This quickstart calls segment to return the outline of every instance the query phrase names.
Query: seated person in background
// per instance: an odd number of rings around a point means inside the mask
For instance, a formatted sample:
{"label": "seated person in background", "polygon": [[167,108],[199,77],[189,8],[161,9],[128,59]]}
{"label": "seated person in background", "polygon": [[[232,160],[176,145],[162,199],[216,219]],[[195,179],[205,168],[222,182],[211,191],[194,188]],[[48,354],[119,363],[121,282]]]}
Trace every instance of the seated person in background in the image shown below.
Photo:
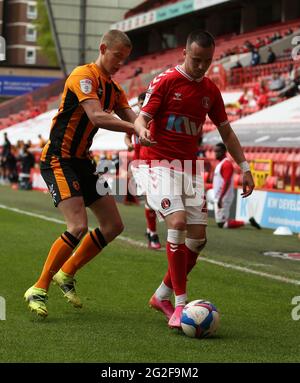
{"label": "seated person in background", "polygon": [[282,37],[279,31],[275,32],[274,33],[272,36],[274,42],[275,41],[281,39]]}
{"label": "seated person in background", "polygon": [[261,80],[260,83],[256,84],[253,89],[254,94],[257,106],[258,106],[260,110],[267,106],[269,102],[268,92],[269,90],[268,88],[265,80]]}
{"label": "seated person in background", "polygon": [[265,45],[271,44],[273,42],[273,38],[271,36],[267,35],[265,38]]}
{"label": "seated person in background", "polygon": [[244,106],[248,104],[248,100],[247,95],[248,89],[246,86],[243,90],[243,93],[238,100],[238,103],[241,105],[239,106]]}
{"label": "seated person in background", "polygon": [[280,90],[279,95],[281,97],[293,97],[299,93],[300,79],[300,68],[296,69],[295,71],[294,64],[290,64],[288,68],[288,77],[286,81],[286,86],[282,89]]}
{"label": "seated person in background", "polygon": [[252,51],[252,50],[254,47],[254,45],[248,40],[247,39],[244,43],[243,47],[243,51],[245,52]]}
{"label": "seated person in background", "polygon": [[279,73],[275,72],[274,72],[271,80],[269,84],[269,90],[274,91],[278,91],[284,88],[285,86],[285,80],[281,77],[280,77]]}
{"label": "seated person in background", "polygon": [[266,64],[270,64],[275,62],[276,60],[276,55],[270,46],[268,49],[268,54]]}
{"label": "seated person in background", "polygon": [[250,52],[252,53],[251,56],[250,66],[255,66],[260,64],[260,62],[261,58],[259,53],[257,49],[255,48]]}
{"label": "seated person in background", "polygon": [[259,49],[261,47],[265,45],[265,43],[263,39],[259,37],[256,39],[255,45],[254,43],[255,48]]}

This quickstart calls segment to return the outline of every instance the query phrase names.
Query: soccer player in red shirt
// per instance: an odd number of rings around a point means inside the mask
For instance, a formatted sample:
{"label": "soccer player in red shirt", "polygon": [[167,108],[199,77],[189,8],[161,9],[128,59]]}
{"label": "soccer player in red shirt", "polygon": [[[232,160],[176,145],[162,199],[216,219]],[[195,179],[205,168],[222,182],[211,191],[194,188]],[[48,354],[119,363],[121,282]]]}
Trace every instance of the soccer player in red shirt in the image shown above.
{"label": "soccer player in red shirt", "polygon": [[[147,228],[146,229],[146,236],[148,240],[148,248],[155,250],[160,250],[161,246],[158,235],[156,231],[156,212],[145,202],[145,215]],[[139,141],[139,137],[135,134],[131,135],[125,134],[125,142],[127,146],[129,151],[134,150],[134,156],[132,165],[131,170],[136,182],[138,183],[138,168],[133,164],[137,163],[140,158],[143,148]],[[138,104],[139,110],[141,109],[147,92],[143,92],[138,95]]]}
{"label": "soccer player in red shirt", "polygon": [[[197,165],[197,144],[207,114],[217,127],[224,143],[233,158],[243,171],[243,197],[249,196],[255,188],[249,165],[246,160],[239,142],[228,121],[220,90],[205,74],[212,62],[216,44],[210,33],[198,29],[188,36],[186,46],[183,52],[184,60],[183,64],[169,69],[155,78],[149,86],[143,107],[135,123],[135,129],[143,145],[150,145],[142,151],[142,158],[146,162],[139,166],[143,177],[149,205],[158,212],[165,221],[168,230],[166,247],[168,259],[168,269],[161,284],[151,298],[149,304],[154,308],[163,312],[169,320],[168,325],[172,328],[181,328],[180,321],[183,308],[187,301],[187,275],[195,265],[199,253],[204,247],[206,243],[207,210],[203,191],[204,187],[202,178],[195,173]],[[192,164],[191,171],[181,170],[177,163],[185,165],[187,160]],[[173,291],[175,295],[175,310],[170,300]],[[167,161],[177,162],[175,166],[166,166]],[[179,187],[182,183],[187,186],[181,194]],[[171,185],[173,189],[167,188]]]}
{"label": "soccer player in red shirt", "polygon": [[[234,187],[233,183],[234,168],[232,162],[227,158],[226,154],[227,150],[225,144],[221,143],[216,144],[214,149],[216,158],[219,162],[214,170],[213,185],[213,197],[215,218],[217,225],[221,228],[238,228],[247,224],[245,221],[230,219],[230,209],[234,199]],[[249,220],[250,224],[257,229],[261,229],[260,225],[256,221],[254,217],[250,217]]]}
{"label": "soccer player in red shirt", "polygon": [[229,220],[230,212],[230,208],[234,198],[234,189],[233,180],[234,168],[232,163],[226,156],[226,146],[222,143],[218,143],[214,149],[216,158],[219,162],[216,167],[214,171],[213,185],[214,197],[214,208],[215,218],[217,225],[221,228],[237,228],[245,225],[244,221]]}

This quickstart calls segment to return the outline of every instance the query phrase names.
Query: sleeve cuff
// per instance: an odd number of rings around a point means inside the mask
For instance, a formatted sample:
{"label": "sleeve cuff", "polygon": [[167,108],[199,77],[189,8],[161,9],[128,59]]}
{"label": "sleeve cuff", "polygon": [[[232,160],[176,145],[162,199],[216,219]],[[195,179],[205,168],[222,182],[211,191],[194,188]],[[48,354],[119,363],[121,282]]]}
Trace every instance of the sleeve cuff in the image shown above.
{"label": "sleeve cuff", "polygon": [[225,121],[219,124],[219,127],[222,127],[230,123],[229,122],[228,120]]}
{"label": "sleeve cuff", "polygon": [[140,114],[144,115],[151,119],[153,118],[153,116],[146,112],[142,111],[141,110]]}

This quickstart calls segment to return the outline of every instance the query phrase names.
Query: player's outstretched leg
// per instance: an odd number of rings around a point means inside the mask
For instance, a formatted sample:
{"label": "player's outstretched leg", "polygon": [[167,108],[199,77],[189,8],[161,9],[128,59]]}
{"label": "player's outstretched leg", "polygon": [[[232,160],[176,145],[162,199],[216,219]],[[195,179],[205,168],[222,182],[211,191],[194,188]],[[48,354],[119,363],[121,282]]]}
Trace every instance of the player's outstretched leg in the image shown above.
{"label": "player's outstretched leg", "polygon": [[64,263],[59,271],[53,276],[53,280],[60,288],[63,293],[64,297],[76,308],[81,308],[82,306],[81,300],[77,294],[75,287],[75,282],[74,276],[76,272],[88,262],[92,260],[107,244],[107,243],[98,227],[85,236],[77,249],[72,256]]}
{"label": "player's outstretched leg", "polygon": [[39,316],[44,317],[48,315],[46,304],[48,297],[47,292],[49,288],[50,283],[53,276],[59,269],[64,262],[70,257],[74,249],[78,245],[79,240],[73,236],[73,235],[66,231],[54,242],[50,250],[41,274],[37,282],[25,292],[24,297],[25,300],[28,304],[28,308]]}

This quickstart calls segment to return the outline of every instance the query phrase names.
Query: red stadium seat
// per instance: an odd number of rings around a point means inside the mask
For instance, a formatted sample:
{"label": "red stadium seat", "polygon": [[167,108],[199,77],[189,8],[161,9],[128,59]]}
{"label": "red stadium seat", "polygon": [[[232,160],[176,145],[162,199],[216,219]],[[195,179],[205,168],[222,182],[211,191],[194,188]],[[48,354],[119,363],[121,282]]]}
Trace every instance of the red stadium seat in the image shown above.
{"label": "red stadium seat", "polygon": [[274,176],[267,176],[267,177],[265,181],[264,187],[267,188],[272,189],[276,188],[278,177]]}

